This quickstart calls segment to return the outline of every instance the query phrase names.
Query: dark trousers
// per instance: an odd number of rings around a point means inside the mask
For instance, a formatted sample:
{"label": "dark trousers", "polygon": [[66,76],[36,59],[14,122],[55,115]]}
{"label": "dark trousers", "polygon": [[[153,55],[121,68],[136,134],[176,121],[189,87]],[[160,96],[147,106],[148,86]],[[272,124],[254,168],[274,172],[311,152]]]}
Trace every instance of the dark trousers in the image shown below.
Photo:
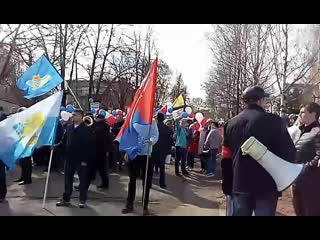
{"label": "dark trousers", "polygon": [[107,161],[106,156],[98,156],[94,161],[93,165],[91,169],[91,177],[89,180],[89,186],[91,181],[95,180],[95,178],[98,171],[102,181],[102,185],[107,186],[109,186],[109,180],[107,166]]}
{"label": "dark trousers", "polygon": [[175,173],[178,174],[179,172],[179,165],[181,159],[181,172],[184,173],[186,172],[186,163],[187,153],[187,149],[177,146],[176,149],[175,167]]}
{"label": "dark trousers", "polygon": [[153,162],[155,166],[155,170],[157,173],[159,168],[160,170],[160,179],[159,183],[160,185],[161,186],[165,185],[165,163],[166,155],[165,153],[153,152],[152,155],[152,162]]}
{"label": "dark trousers", "polygon": [[6,171],[5,167],[6,168],[4,163],[0,160],[0,199],[1,199],[5,198],[7,193],[6,178]]}
{"label": "dark trousers", "polygon": [[65,191],[63,195],[64,200],[69,202],[73,191],[73,183],[75,171],[78,174],[80,182],[79,188],[80,194],[80,201],[86,201],[87,199],[88,186],[89,170],[88,166],[82,166],[78,164],[71,163],[67,160],[65,164]]}
{"label": "dark trousers", "polygon": [[32,182],[32,177],[31,179],[32,173],[32,162],[31,157],[27,157],[27,158],[20,159],[21,173],[21,177],[20,179],[25,182],[30,183]]}
{"label": "dark trousers", "polygon": [[188,152],[187,159],[187,165],[192,168],[194,168],[194,162],[195,154],[191,152]]}
{"label": "dark trousers", "polygon": [[202,153],[200,156],[201,165],[201,169],[203,170],[207,170],[206,155],[207,154]]}
{"label": "dark trousers", "polygon": [[117,164],[119,161],[119,170],[123,169],[122,168],[122,165],[124,161],[124,157],[125,153],[119,151],[119,144],[120,143],[116,142],[114,144],[114,150],[112,156],[113,154],[112,159],[112,165],[111,163],[113,170],[116,170],[117,168]]}
{"label": "dark trousers", "polygon": [[[143,186],[144,188],[145,180],[146,164],[147,160],[147,156],[143,155],[144,156],[137,156],[134,160],[130,160],[128,165],[129,171],[129,175],[130,179],[129,181],[128,196],[127,200],[131,205],[134,202],[136,193],[136,181],[139,176],[141,176],[143,182]],[[147,175],[146,192],[144,202],[144,209],[147,209],[149,201],[149,197],[150,191],[152,184],[153,169],[154,165],[152,159],[153,158],[149,158],[149,162]]]}
{"label": "dark trousers", "polygon": [[64,165],[64,155],[65,153],[63,148],[61,147],[59,147],[55,149],[53,153],[52,164],[52,170],[56,170],[56,171],[60,169],[63,169]]}

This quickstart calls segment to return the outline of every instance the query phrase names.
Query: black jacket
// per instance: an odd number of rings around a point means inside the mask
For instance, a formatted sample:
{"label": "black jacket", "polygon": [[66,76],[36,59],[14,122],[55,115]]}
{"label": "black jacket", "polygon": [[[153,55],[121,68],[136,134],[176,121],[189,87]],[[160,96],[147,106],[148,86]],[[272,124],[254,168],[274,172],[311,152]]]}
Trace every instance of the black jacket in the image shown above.
{"label": "black jacket", "polygon": [[154,145],[153,150],[154,153],[159,153],[168,154],[171,152],[171,148],[173,143],[173,133],[171,129],[162,122],[158,122],[157,126],[158,126],[159,135],[159,139],[157,143]]}
{"label": "black jacket", "polygon": [[113,125],[112,130],[113,138],[115,139],[120,131],[123,124],[124,124],[124,120],[117,122]]}
{"label": "black jacket", "polygon": [[269,150],[286,161],[293,162],[295,153],[295,147],[292,141],[285,125],[279,116],[265,112],[262,108],[257,105],[250,105],[242,112],[228,122],[225,129],[224,144],[224,148],[230,148],[231,152],[231,160],[228,164],[224,158],[223,160],[224,164],[223,168],[227,168],[232,166],[232,186],[229,186],[233,193],[245,193],[259,195],[273,193],[277,192],[276,184],[270,174],[255,160],[248,156],[243,156],[241,150],[241,146],[249,137],[253,136],[266,146]]}
{"label": "black jacket", "polygon": [[108,124],[104,121],[99,121],[95,123],[93,127],[93,131],[95,139],[94,145],[95,149],[95,157],[101,157],[105,158],[106,157],[106,153],[110,151],[111,146],[112,142],[110,132],[110,128]]}
{"label": "black jacket", "polygon": [[320,199],[320,191],[319,187],[320,177],[320,169],[317,165],[320,158],[320,125],[318,121],[316,121],[308,126],[302,126],[298,127],[294,126],[289,129],[289,132],[295,144],[296,149],[297,149],[295,161],[297,163],[302,163],[306,166],[304,170],[295,181],[295,187],[299,194],[298,198],[300,203],[299,209],[300,207],[304,215],[309,216],[320,216],[320,207],[319,203]]}
{"label": "black jacket", "polygon": [[87,127],[82,123],[83,124],[79,125],[76,129],[73,125],[67,127],[65,136],[67,157],[67,161],[68,161],[72,164],[73,164],[77,165],[82,163],[80,162],[84,162],[88,164],[87,165],[91,164],[94,152],[94,139],[93,134],[91,129]]}
{"label": "black jacket", "polygon": [[289,128],[289,132],[294,143],[296,148],[295,163],[301,164],[302,163],[307,163],[314,159],[316,157],[320,157],[320,125],[318,120],[308,126],[303,125],[299,127],[298,126],[294,126]]}

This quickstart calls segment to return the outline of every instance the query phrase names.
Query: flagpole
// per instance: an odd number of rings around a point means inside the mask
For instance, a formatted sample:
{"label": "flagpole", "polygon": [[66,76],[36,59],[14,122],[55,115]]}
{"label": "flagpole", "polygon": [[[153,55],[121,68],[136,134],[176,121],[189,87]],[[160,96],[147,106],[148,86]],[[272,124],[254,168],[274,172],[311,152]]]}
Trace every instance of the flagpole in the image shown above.
{"label": "flagpole", "polygon": [[70,92],[74,98],[81,110],[83,111],[83,109],[80,104],[78,100],[74,94],[72,90],[67,81],[66,82],[66,86],[68,90],[69,88]]}
{"label": "flagpole", "polygon": [[150,156],[149,151],[150,153],[151,147],[150,141],[151,135],[151,130],[153,122],[153,119],[149,130],[148,139],[148,149],[146,165],[145,175],[144,186],[143,192],[142,207],[142,216],[144,211],[144,206],[146,194],[147,179],[148,175],[149,160]]}
{"label": "flagpole", "polygon": [[48,171],[46,182],[44,195],[42,207],[43,209],[45,208],[45,204],[47,193],[48,184],[50,175],[52,161],[53,153],[53,149],[52,149],[50,154],[50,158],[49,162]]}
{"label": "flagpole", "polygon": [[[64,77],[62,78],[61,74],[60,74],[56,68],[52,63],[48,57],[49,56],[47,56],[44,54],[43,54],[47,59],[52,66],[60,76],[63,80],[63,84],[64,90],[63,88],[64,94],[66,93],[66,89],[69,89],[72,95],[76,101],[81,110],[83,111],[83,109],[80,104],[73,92],[67,81],[66,81]],[[66,104],[64,101],[63,104]]]}

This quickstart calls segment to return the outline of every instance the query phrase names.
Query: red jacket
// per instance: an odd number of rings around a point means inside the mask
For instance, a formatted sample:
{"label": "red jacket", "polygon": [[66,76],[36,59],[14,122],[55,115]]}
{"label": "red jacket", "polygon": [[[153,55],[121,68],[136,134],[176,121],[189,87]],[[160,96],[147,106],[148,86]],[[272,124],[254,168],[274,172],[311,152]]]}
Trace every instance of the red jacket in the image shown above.
{"label": "red jacket", "polygon": [[188,147],[188,152],[190,152],[194,154],[197,154],[198,152],[198,146],[200,137],[200,133],[199,131],[195,131],[193,134],[192,139],[190,142],[190,143]]}

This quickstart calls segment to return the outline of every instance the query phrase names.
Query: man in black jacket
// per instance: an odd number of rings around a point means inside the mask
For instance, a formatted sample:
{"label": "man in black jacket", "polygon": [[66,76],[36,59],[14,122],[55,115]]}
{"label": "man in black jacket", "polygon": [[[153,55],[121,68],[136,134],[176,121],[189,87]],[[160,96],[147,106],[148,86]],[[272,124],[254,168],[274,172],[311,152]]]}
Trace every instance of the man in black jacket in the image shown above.
{"label": "man in black jacket", "polygon": [[154,162],[156,166],[160,168],[160,181],[159,183],[161,188],[166,188],[165,179],[165,160],[166,156],[170,153],[173,140],[173,133],[171,129],[167,126],[164,123],[164,119],[165,117],[163,113],[158,113],[157,116],[157,123],[159,134],[159,138],[158,142],[154,145],[152,153],[152,162]]}
{"label": "man in black jacket", "polygon": [[256,216],[274,216],[276,212],[277,201],[279,194],[276,187],[276,184],[270,174],[256,161],[249,156],[243,156],[241,149],[242,144],[250,137],[253,136],[266,146],[268,150],[285,160],[291,162],[294,160],[295,148],[286,127],[281,118],[275,115],[265,112],[264,108],[266,103],[265,99],[269,96],[261,87],[251,87],[244,90],[243,99],[246,104],[246,108],[238,115],[228,122],[225,131],[222,157],[223,185],[223,190],[226,195],[232,195],[233,201],[233,216],[251,216],[254,211]]}
{"label": "man in black jacket", "polygon": [[[116,141],[114,141],[113,144],[114,152],[113,150],[112,159],[112,163],[110,160],[110,167],[112,167],[115,172],[117,168],[117,162],[119,162],[119,171],[123,170],[122,169],[122,165],[124,160],[124,153],[119,151],[119,143]],[[116,122],[113,126],[112,129],[113,139],[115,139],[120,131],[124,122],[123,116],[121,112],[119,111],[118,115],[116,117]]]}
{"label": "man in black jacket", "polygon": [[93,127],[93,131],[95,138],[94,149],[95,147],[95,153],[93,161],[92,170],[91,180],[94,180],[96,176],[96,172],[98,171],[100,175],[102,182],[102,183],[98,188],[108,189],[109,187],[109,180],[107,170],[107,153],[108,151],[109,153],[112,142],[110,134],[110,128],[108,124],[106,123],[105,118],[103,115],[98,115],[96,119],[96,121]]}
{"label": "man in black jacket", "polygon": [[[65,191],[63,195],[63,199],[57,202],[56,205],[57,207],[70,205],[70,199],[72,194],[73,188],[73,181],[75,172],[77,171],[80,181],[79,189],[80,193],[80,202],[79,207],[84,209],[87,197],[89,174],[89,170],[91,166],[92,162],[93,154],[93,142],[94,140],[92,131],[84,125],[83,120],[84,113],[80,110],[75,110],[72,117],[73,119],[73,125],[68,128],[67,129],[65,137],[66,145],[66,157],[67,157],[65,165]],[[53,146],[56,147],[57,145]]]}

